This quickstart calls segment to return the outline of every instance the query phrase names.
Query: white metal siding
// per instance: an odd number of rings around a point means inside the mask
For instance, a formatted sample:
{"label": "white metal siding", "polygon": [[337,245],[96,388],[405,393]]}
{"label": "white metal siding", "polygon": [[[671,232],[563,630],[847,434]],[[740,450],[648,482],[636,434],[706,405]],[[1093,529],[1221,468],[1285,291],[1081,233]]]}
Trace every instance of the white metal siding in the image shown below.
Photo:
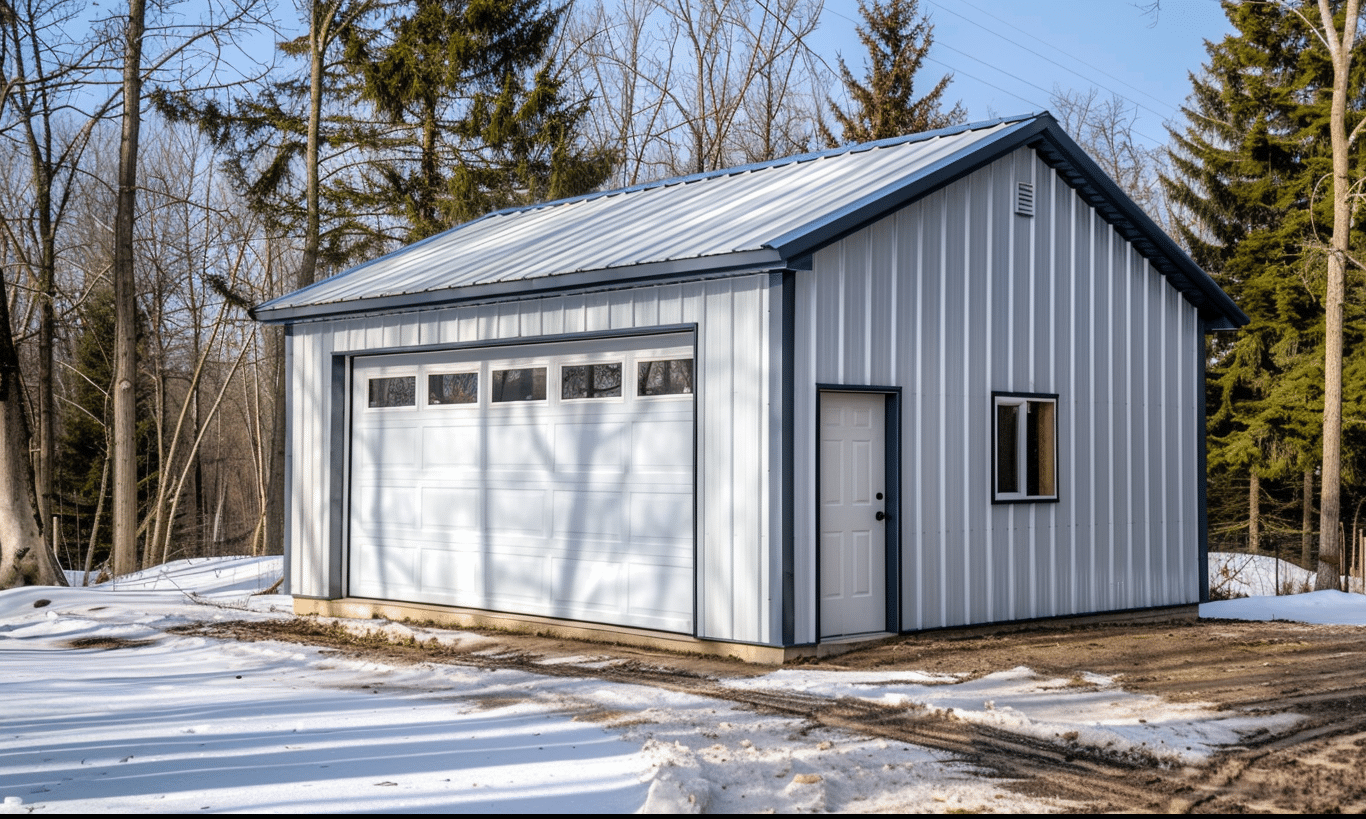
{"label": "white metal siding", "polygon": [[333,559],[342,545],[330,538],[329,495],[333,482],[343,479],[342,453],[328,450],[329,433],[340,409],[334,405],[328,377],[334,354],[372,354],[399,347],[442,347],[492,340],[514,340],[564,334],[608,332],[684,324],[696,324],[697,454],[697,632],[700,637],[772,644],[778,627],[773,622],[764,568],[772,564],[768,549],[768,347],[766,340],[769,276],[755,275],[706,282],[662,285],[608,292],[295,324],[290,340],[291,440],[291,516],[288,529],[294,594],[325,597],[340,594],[339,562]]}
{"label": "white metal siding", "polygon": [[[813,272],[797,274],[795,381],[797,640],[814,640],[814,511],[812,506],[816,383],[900,387],[902,391],[902,628],[913,629],[1196,602],[1196,473],[1199,326],[1194,308],[1029,149],[1022,149],[816,253]],[[1058,393],[1058,503],[992,504],[990,495],[991,391]],[[1037,214],[1030,219],[1013,213],[1014,182],[1034,182]]]}

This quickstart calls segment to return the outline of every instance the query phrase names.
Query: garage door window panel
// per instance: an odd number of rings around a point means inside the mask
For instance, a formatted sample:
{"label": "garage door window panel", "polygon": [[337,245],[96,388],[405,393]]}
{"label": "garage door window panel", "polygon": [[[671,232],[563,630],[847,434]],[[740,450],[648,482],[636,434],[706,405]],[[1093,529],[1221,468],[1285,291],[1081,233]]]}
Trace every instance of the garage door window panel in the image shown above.
{"label": "garage door window panel", "polygon": [[428,396],[428,405],[474,405],[478,403],[478,386],[479,376],[478,372],[464,372],[460,373],[432,373],[427,376]]}
{"label": "garage door window panel", "polygon": [[415,407],[416,376],[407,376],[369,378],[368,383],[368,408],[375,409],[410,407]]}
{"label": "garage door window panel", "polygon": [[637,394],[643,397],[677,395],[691,395],[693,391],[693,360],[689,358],[638,362]]}
{"label": "garage door window panel", "polygon": [[570,400],[606,398],[619,398],[622,394],[622,365],[618,363],[569,364],[561,366],[561,400]]}
{"label": "garage door window panel", "polygon": [[492,371],[490,395],[492,403],[501,403],[535,401],[545,401],[547,367],[529,367],[514,369],[501,369]]}

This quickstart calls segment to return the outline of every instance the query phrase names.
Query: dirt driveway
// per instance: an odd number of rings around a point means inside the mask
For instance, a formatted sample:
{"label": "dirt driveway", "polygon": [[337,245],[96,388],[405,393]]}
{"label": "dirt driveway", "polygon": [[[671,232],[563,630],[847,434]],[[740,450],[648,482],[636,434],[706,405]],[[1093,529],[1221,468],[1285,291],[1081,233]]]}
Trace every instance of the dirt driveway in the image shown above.
{"label": "dirt driveway", "polygon": [[[283,622],[214,624],[177,630],[229,638],[297,641],[400,662],[448,662],[578,676],[593,676],[716,697],[767,711],[803,717],[817,724],[919,744],[957,754],[966,761],[1014,781],[1023,792],[1070,801],[1081,811],[1242,812],[1360,812],[1366,809],[1366,628],[1208,620],[1188,624],[1092,626],[973,637],[942,635],[900,637],[848,654],[805,664],[828,669],[904,669],[979,675],[1026,666],[1042,674],[1068,678],[1087,672],[1113,675],[1124,689],[1253,713],[1291,711],[1306,717],[1289,733],[1260,736],[1198,767],[1168,768],[1118,761],[930,713],[857,701],[730,689],[714,682],[719,678],[757,674],[767,670],[721,660],[685,657],[644,650],[521,636],[505,636],[508,652],[474,654],[428,645],[403,645],[360,639],[306,618]],[[569,652],[615,657],[625,662],[601,668],[538,664],[537,659]]]}

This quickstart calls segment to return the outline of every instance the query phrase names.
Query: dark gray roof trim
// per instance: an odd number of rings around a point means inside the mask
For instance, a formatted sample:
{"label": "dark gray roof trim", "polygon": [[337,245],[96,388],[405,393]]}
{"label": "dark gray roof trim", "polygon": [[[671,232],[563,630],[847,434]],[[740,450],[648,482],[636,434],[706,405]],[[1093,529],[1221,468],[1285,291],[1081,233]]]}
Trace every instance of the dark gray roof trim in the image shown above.
{"label": "dark gray roof trim", "polygon": [[628,289],[662,282],[681,283],[768,273],[787,268],[774,251],[763,251],[646,264],[629,267],[573,273],[529,281],[511,281],[472,285],[435,292],[429,291],[319,304],[268,309],[269,303],[253,308],[253,317],[266,324],[293,323],[314,320],[494,302],[509,302],[560,295]]}
{"label": "dark gray roof trim", "polygon": [[1087,202],[1141,253],[1199,309],[1210,330],[1230,330],[1245,326],[1251,320],[1204,270],[1134,202],[1117,185],[1057,124],[1050,115],[1044,114],[1051,126],[1043,131],[1037,140],[1028,142]]}

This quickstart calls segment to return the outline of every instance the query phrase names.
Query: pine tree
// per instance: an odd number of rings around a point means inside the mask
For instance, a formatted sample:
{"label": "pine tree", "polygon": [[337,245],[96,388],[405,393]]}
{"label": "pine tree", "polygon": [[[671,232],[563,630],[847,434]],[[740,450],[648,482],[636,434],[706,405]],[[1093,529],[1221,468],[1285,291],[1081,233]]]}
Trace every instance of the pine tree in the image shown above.
{"label": "pine tree", "polygon": [[957,102],[948,112],[942,111],[943,95],[953,75],[943,76],[928,93],[916,99],[914,81],[933,43],[933,26],[927,17],[919,14],[918,0],[872,0],[872,6],[858,0],[863,23],[855,29],[868,52],[868,65],[863,83],[856,80],[843,59],[839,59],[841,78],[851,102],[851,109],[846,111],[829,99],[832,115],[843,131],[838,141],[822,122],[819,129],[822,139],[830,146],[883,139],[940,128],[963,122],[967,114]]}
{"label": "pine tree", "polygon": [[379,154],[370,165],[376,172],[352,193],[356,201],[405,220],[408,241],[418,239],[491,210],[587,192],[601,184],[611,170],[608,158],[583,152],[576,140],[587,102],[566,100],[553,62],[546,58],[567,8],[535,0],[490,3],[477,0],[415,0],[407,14],[385,25],[383,33],[350,38],[346,61],[361,80],[360,97],[374,105],[387,130],[376,143]]}
{"label": "pine tree", "polygon": [[[1169,197],[1187,216],[1176,221],[1180,236],[1192,255],[1231,294],[1253,321],[1233,337],[1218,337],[1211,343],[1208,407],[1212,525],[1242,519],[1249,527],[1249,542],[1257,543],[1258,507],[1265,497],[1288,509],[1305,473],[1312,473],[1321,460],[1324,358],[1323,255],[1312,251],[1316,237],[1331,232],[1331,207],[1321,185],[1327,156],[1325,90],[1332,86],[1331,69],[1314,57],[1310,32],[1301,16],[1276,4],[1245,3],[1224,5],[1236,32],[1207,47],[1210,58],[1201,76],[1192,76],[1193,94],[1183,111],[1189,124],[1183,132],[1173,131],[1172,177],[1163,180]],[[1359,404],[1365,383],[1357,379],[1347,390]],[[1246,509],[1246,518],[1231,510]]]}

